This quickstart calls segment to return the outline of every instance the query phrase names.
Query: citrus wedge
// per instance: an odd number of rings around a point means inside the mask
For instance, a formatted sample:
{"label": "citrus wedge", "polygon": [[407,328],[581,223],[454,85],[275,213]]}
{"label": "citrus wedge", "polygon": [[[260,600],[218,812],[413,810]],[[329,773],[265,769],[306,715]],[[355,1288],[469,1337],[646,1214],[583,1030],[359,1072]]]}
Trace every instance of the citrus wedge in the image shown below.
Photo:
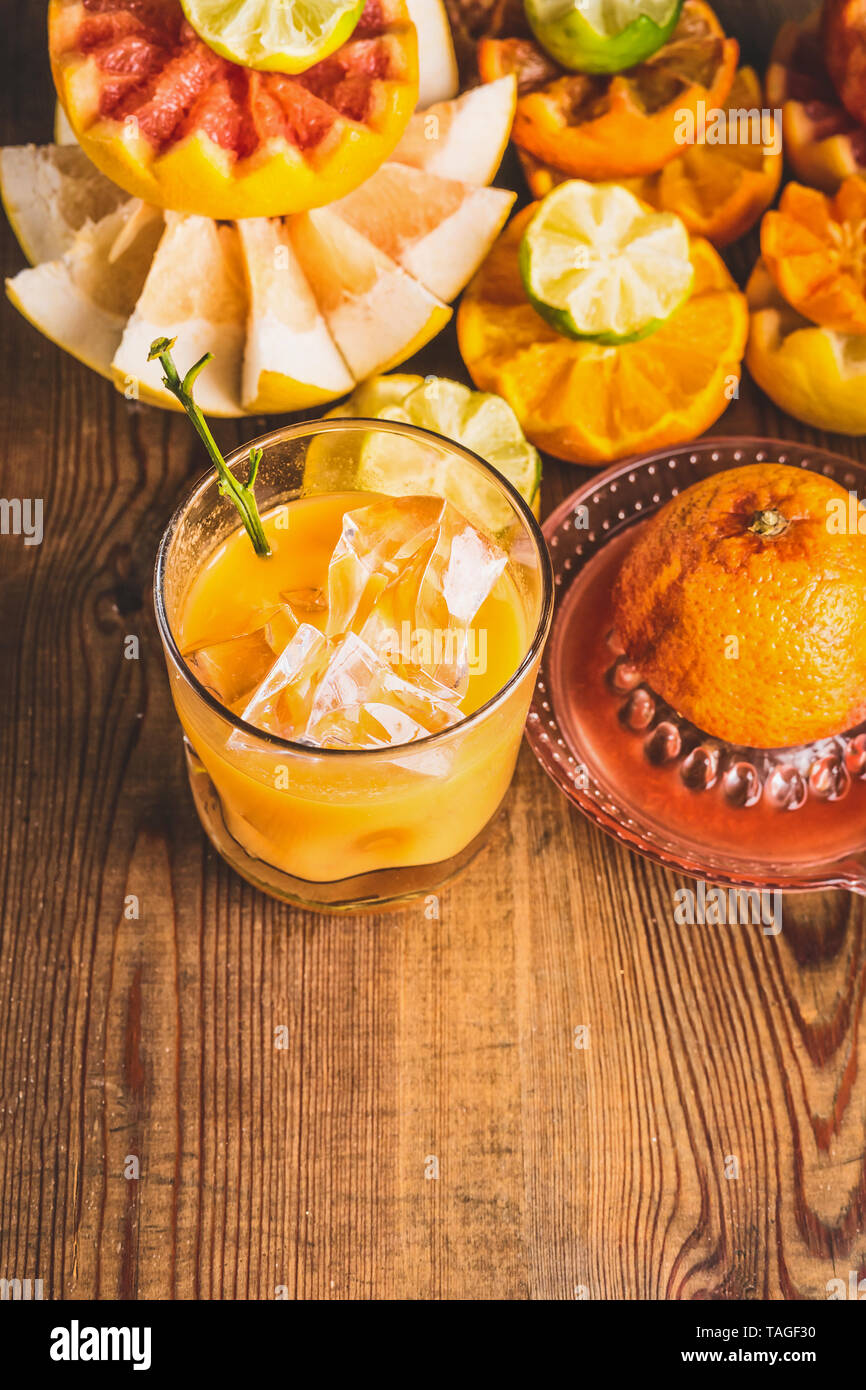
{"label": "citrus wedge", "polygon": [[289,224],[292,247],[341,354],[354,377],[359,380],[404,361],[439,332],[451,315],[451,310],[405,272],[397,263],[329,209],[321,209],[292,218]]}
{"label": "citrus wedge", "polygon": [[355,382],[337,348],[294,253],[286,224],[278,219],[245,219],[237,224],[251,294],[242,377],[242,405],[250,413],[286,412],[314,406],[330,401],[352,389]]}
{"label": "citrus wedge", "polygon": [[866,177],[851,177],[843,183],[834,198],[796,183],[786,185],[778,210],[767,213],[761,227],[761,248],[764,265],[784,298],[805,318],[840,333],[866,334]]}
{"label": "citrus wedge", "polygon": [[7,293],[12,303],[43,334],[80,361],[105,377],[110,377],[112,359],[121,342],[126,323],[138,299],[163,228],[162,214],[152,210],[150,216],[138,222],[138,231],[131,244],[126,237],[127,226],[139,207],[136,201],[128,201],[97,222],[84,224],[62,257],[25,270],[7,282]]}
{"label": "citrus wedge", "polygon": [[584,338],[607,344],[635,341],[654,333],[687,298],[694,278],[687,230],[674,214],[650,212],[634,195],[617,185],[569,181],[555,188],[537,208],[523,235],[518,256],[526,293],[537,312],[558,331],[576,339]]}
{"label": "citrus wedge", "polygon": [[614,76],[567,73],[528,39],[483,40],[479,47],[479,67],[483,81],[495,80],[510,72],[517,76],[519,95],[513,130],[514,142],[543,162],[549,163],[572,177],[604,181],[654,173],[682,152],[682,133],[690,125],[699,140],[707,112],[723,105],[734,80],[739,50],[735,40],[726,38],[713,11],[700,0],[687,0],[670,40],[644,63]]}
{"label": "citrus wedge", "polygon": [[463,358],[477,387],[499,393],[509,402],[530,441],[558,457],[582,464],[596,464],[693,439],[717,420],[735,394],[749,325],[745,301],[716,252],[703,239],[693,239],[690,251],[695,280],[690,296],[650,338],[616,347],[569,339],[558,333],[537,314],[526,297],[518,265],[519,243],[537,208],[534,204],[514,217],[463,296],[458,316],[458,339]]}
{"label": "citrus wedge", "polygon": [[517,91],[514,75],[508,75],[484,86],[471,89],[454,100],[436,103],[427,109],[414,114],[392,156],[393,160],[440,176],[479,186],[489,184],[495,176],[508,143],[515,111]]}
{"label": "citrus wedge", "polygon": [[516,195],[506,190],[472,186],[389,161],[359,188],[329,209],[366,237],[442,300],[449,301],[456,297],[478,267],[507,219]]}
{"label": "citrus wedge", "polygon": [[0,193],[7,216],[26,257],[33,265],[60,258],[71,246],[77,232],[88,222],[96,222],[128,200],[128,195],[104,176],[77,146],[48,145],[44,146],[27,145],[0,149]]}
{"label": "citrus wedge", "polygon": [[684,0],[607,0],[526,0],[526,13],[535,37],[545,50],[568,70],[592,73],[615,73],[645,61],[667,41],[676,25]]}
{"label": "citrus wedge", "polygon": [[772,108],[782,110],[785,155],[798,180],[833,193],[845,177],[866,172],[866,129],[856,121],[845,108],[828,73],[823,55],[820,34],[820,10],[801,23],[791,21],[781,27],[775,44],[766,79],[767,101]]}
{"label": "citrus wedge", "polygon": [[248,68],[292,74],[303,72],[328,57],[350,37],[360,18],[366,0],[290,0],[290,4],[274,4],[269,0],[181,0],[186,18],[199,37],[213,50],[232,62]]}
{"label": "citrus wedge", "polygon": [[459,80],[455,52],[449,23],[443,0],[406,0],[409,16],[415,26],[418,42],[419,80],[418,107],[423,109],[433,104],[454,98],[459,90]]}
{"label": "citrus wedge", "polygon": [[119,390],[173,410],[181,408],[162,384],[162,370],[158,361],[148,362],[148,352],[155,337],[177,338],[174,356],[182,375],[206,352],[213,352],[214,360],[195,385],[198,404],[207,415],[233,416],[241,413],[241,364],[244,347],[248,299],[238,233],[234,227],[190,215],[167,212],[165,232],[154,257],[142,291],[112,363],[112,373]]}
{"label": "citrus wedge", "polygon": [[844,335],[815,325],[794,310],[780,294],[764,265],[759,261],[748,284],[747,293],[751,314],[746,363],[755,381],[778,407],[800,421],[819,429],[854,436],[866,435],[866,335]]}

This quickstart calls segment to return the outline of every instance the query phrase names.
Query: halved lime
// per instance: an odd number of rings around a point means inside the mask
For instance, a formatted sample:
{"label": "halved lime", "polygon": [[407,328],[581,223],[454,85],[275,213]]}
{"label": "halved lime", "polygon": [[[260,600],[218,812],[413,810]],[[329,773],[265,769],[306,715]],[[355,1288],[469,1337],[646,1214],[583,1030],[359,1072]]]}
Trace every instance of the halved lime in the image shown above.
{"label": "halved lime", "polygon": [[[474,390],[444,377],[379,376],[364,383],[334,415],[353,415],[411,424],[457,442],[486,460],[510,482],[537,515],[542,464],[537,451],[526,439],[510,406],[499,396]],[[364,489],[398,495],[433,494],[445,497],[468,519],[495,535],[508,525],[513,513],[496,485],[465,467],[460,460],[413,438],[371,432],[364,437],[358,465],[358,485]]]}
{"label": "halved lime", "polygon": [[181,0],[182,7],[189,22],[201,39],[216,52],[234,62],[247,67],[292,74],[306,70],[331,54],[349,38],[360,18],[366,0]]}
{"label": "halved lime", "polygon": [[568,69],[592,73],[614,73],[641,63],[662,47],[676,27],[684,0],[524,0],[527,18],[538,41],[550,55]]}
{"label": "halved lime", "polygon": [[671,213],[652,212],[625,188],[615,184],[593,184],[576,180],[559,185],[544,198],[527,228],[520,245],[519,262],[525,290],[536,311],[558,331],[572,338],[588,338],[608,345],[635,341],[657,330],[689,295],[694,277],[688,233],[681,219]]}
{"label": "halved lime", "polygon": [[424,383],[424,377],[396,372],[372,377],[359,384],[345,402],[329,411],[326,418],[379,418],[385,409],[402,403],[411,392]]}

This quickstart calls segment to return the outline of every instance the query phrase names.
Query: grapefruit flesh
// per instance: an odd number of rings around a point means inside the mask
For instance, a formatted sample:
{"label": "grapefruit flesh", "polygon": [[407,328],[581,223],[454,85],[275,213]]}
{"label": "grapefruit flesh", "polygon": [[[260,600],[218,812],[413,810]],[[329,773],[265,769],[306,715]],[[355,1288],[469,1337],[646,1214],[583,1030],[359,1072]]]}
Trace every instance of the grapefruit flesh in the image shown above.
{"label": "grapefruit flesh", "polygon": [[403,0],[369,0],[351,39],[327,59],[294,76],[245,68],[213,52],[186,22],[179,0],[50,0],[49,43],[55,83],[74,134],[97,166],[128,191],[160,206],[226,219],[282,214],[328,203],[368,177],[397,144],[415,105],[418,87],[417,40]]}

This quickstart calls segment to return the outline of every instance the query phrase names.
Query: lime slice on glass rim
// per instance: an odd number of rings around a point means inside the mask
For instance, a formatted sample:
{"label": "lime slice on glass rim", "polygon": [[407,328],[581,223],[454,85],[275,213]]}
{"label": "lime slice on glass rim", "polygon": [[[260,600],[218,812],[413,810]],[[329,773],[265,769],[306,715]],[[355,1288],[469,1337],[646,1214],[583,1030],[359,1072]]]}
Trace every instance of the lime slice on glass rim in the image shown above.
{"label": "lime slice on glass rim", "polygon": [[251,68],[292,74],[304,71],[330,55],[350,37],[360,18],[366,0],[271,0],[181,0],[183,11],[192,28],[211,49],[235,63]]}
{"label": "lime slice on glass rim", "polygon": [[557,186],[542,200],[520,243],[519,264],[525,290],[536,312],[564,336],[612,345],[637,341],[656,331],[689,296],[694,278],[688,232],[676,214],[653,212],[622,186],[573,180]]}
{"label": "lime slice on glass rim", "polygon": [[[414,425],[461,444],[484,459],[510,482],[537,516],[542,464],[537,450],[526,439],[511,407],[498,395],[476,391],[456,381],[434,376],[424,377],[396,374],[373,378],[362,384],[346,403],[328,414],[334,417],[354,416]],[[358,459],[357,480],[361,489],[397,495],[433,494],[445,497],[469,520],[495,535],[507,527],[512,519],[511,508],[494,484],[420,441],[397,435],[371,432],[364,436]]]}
{"label": "lime slice on glass rim", "polygon": [[677,24],[684,0],[525,0],[526,15],[537,40],[548,53],[568,69],[599,74],[615,73],[643,62],[666,43]]}

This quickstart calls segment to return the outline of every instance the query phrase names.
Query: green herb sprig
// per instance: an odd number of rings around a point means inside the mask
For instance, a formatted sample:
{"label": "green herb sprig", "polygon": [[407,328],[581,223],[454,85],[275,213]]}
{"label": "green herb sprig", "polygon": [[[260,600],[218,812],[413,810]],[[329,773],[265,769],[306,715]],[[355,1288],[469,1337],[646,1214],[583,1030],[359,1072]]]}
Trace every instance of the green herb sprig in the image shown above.
{"label": "green herb sprig", "polygon": [[254,493],[254,488],[262,453],[261,448],[251,448],[249,455],[249,476],[246,484],[241,484],[228,467],[213,437],[203,414],[193,398],[193,387],[200,372],[214,357],[209,351],[188,370],[182,380],[170,352],[177,340],[163,337],[152,342],[147,361],[158,359],[164,371],[164,385],[182,405],[205,446],[218,474],[220,495],[228,495],[236,507],[257,554],[266,558],[272,553],[262,526]]}

